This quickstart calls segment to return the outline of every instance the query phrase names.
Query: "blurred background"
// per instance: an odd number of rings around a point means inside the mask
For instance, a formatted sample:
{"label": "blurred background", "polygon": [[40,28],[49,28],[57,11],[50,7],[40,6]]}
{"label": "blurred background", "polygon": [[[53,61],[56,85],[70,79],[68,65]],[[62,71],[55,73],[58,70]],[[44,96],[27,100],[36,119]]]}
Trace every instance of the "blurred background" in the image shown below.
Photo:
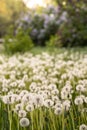
{"label": "blurred background", "polygon": [[83,47],[87,46],[87,0],[0,0],[0,43],[4,45],[5,50],[7,53],[24,52],[34,47],[40,46],[43,47],[54,47],[58,48],[63,47]]}

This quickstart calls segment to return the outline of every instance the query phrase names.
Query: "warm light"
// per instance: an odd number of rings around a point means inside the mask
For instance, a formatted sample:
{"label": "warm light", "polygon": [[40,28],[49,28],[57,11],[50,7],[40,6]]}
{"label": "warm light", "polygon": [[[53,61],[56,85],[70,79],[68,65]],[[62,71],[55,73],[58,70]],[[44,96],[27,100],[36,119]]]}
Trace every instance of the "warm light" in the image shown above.
{"label": "warm light", "polygon": [[64,0],[62,4],[65,6],[66,4],[66,2]]}
{"label": "warm light", "polygon": [[35,8],[36,6],[40,6],[45,7],[46,5],[44,1],[45,0],[23,0],[25,3],[27,7],[31,8]]}

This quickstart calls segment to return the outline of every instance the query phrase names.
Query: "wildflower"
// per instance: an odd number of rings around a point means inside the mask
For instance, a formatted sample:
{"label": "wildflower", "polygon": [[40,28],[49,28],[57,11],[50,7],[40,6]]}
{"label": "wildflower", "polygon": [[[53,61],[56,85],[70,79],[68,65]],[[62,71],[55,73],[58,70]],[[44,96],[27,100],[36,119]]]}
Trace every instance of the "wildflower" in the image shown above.
{"label": "wildflower", "polygon": [[24,106],[20,103],[21,104],[17,104],[15,107],[16,110],[18,111],[22,109],[23,107]]}
{"label": "wildflower", "polygon": [[87,113],[87,108],[83,108],[81,112],[83,113]]}
{"label": "wildflower", "polygon": [[62,113],[62,109],[59,107],[60,108],[56,108],[54,111],[54,112],[56,115],[60,115]]}
{"label": "wildflower", "polygon": [[57,108],[61,108],[61,110],[63,106],[61,102],[59,101],[55,104],[54,108],[56,109]]}
{"label": "wildflower", "polygon": [[65,111],[68,111],[70,107],[70,101],[69,100],[65,100],[63,103],[63,107]]}
{"label": "wildflower", "polygon": [[33,94],[29,93],[25,94],[22,98],[22,102],[24,103],[31,102],[33,99]]}
{"label": "wildflower", "polygon": [[28,91],[26,90],[22,90],[20,94],[21,98],[22,97],[26,94],[28,94]]}
{"label": "wildflower", "polygon": [[29,87],[30,90],[35,90],[35,89],[37,85],[35,82],[32,82]]}
{"label": "wildflower", "polygon": [[63,90],[61,92],[61,98],[63,99],[67,99],[69,94],[68,95],[67,91]]}
{"label": "wildflower", "polygon": [[34,110],[34,106],[32,104],[28,104],[26,107],[26,110],[29,112]]}
{"label": "wildflower", "polygon": [[84,98],[85,103],[87,103],[87,97]]}
{"label": "wildflower", "polygon": [[35,96],[35,98],[34,103],[36,107],[43,106],[44,100],[43,96],[39,94]]}
{"label": "wildflower", "polygon": [[51,93],[54,95],[58,95],[59,93],[58,89],[54,89],[54,91],[53,89]]}
{"label": "wildflower", "polygon": [[[20,81],[22,82],[18,85],[18,88],[24,88],[25,86],[25,85],[24,81]],[[25,93],[24,90],[23,93]]]}
{"label": "wildflower", "polygon": [[58,87],[54,84],[50,84],[48,87],[48,89],[53,90],[54,90]]}
{"label": "wildflower", "polygon": [[83,103],[83,99],[80,97],[76,97],[74,102],[75,102],[76,105],[82,105]]}
{"label": "wildflower", "polygon": [[54,103],[51,99],[48,99],[44,101],[44,106],[50,108],[48,107],[52,107]]}
{"label": "wildflower", "polygon": [[13,104],[14,102],[12,99],[12,95],[6,95],[5,97],[4,95],[2,99],[5,104]]}
{"label": "wildflower", "polygon": [[80,124],[79,130],[87,130],[87,125],[83,124],[81,126]]}
{"label": "wildflower", "polygon": [[86,91],[85,90],[85,86],[80,84],[76,86],[76,90],[82,92]]}
{"label": "wildflower", "polygon": [[21,118],[20,121],[20,126],[25,127],[29,126],[30,122],[28,118]]}
{"label": "wildflower", "polygon": [[58,96],[52,96],[52,102],[53,100],[56,104],[59,100]]}
{"label": "wildflower", "polygon": [[25,110],[19,110],[18,115],[20,117],[25,117],[27,113],[26,112]]}

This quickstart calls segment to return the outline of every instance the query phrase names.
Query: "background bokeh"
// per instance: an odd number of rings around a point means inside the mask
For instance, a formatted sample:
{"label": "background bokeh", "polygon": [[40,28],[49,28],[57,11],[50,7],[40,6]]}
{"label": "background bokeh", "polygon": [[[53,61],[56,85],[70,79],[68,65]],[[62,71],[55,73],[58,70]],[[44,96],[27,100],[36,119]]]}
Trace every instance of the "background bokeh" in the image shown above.
{"label": "background bokeh", "polygon": [[29,0],[26,1],[28,2],[25,2],[21,0],[0,0],[0,38],[4,40],[4,44],[6,51],[16,52],[17,51],[24,51],[29,49],[34,46],[59,47],[67,47],[86,46],[87,44],[87,1],[85,0],[53,0],[55,1],[50,0],[46,1],[44,0],[45,6],[41,6],[37,5],[35,7],[29,8],[28,4]]}

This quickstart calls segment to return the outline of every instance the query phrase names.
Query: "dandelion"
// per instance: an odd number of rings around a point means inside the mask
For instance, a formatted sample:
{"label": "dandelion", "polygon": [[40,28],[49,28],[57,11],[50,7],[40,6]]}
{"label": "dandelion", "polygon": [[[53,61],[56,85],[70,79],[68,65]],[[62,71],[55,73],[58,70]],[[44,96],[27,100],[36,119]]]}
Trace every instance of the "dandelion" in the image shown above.
{"label": "dandelion", "polygon": [[25,110],[19,110],[18,115],[20,117],[25,117],[27,113],[26,112]]}
{"label": "dandelion", "polygon": [[5,97],[4,95],[2,99],[5,104],[13,104],[12,96],[10,95],[6,95]]}
{"label": "dandelion", "polygon": [[22,90],[20,94],[21,98],[22,97],[26,94],[28,94],[28,91],[26,90]]}
{"label": "dandelion", "polygon": [[85,90],[85,86],[84,85],[80,85],[80,84],[76,86],[76,90],[82,92],[86,91]]}
{"label": "dandelion", "polygon": [[21,118],[20,121],[20,125],[21,127],[25,127],[29,126],[30,122],[28,118]]}
{"label": "dandelion", "polygon": [[50,108],[48,107],[52,107],[54,103],[51,99],[48,99],[44,101],[44,106]]}
{"label": "dandelion", "polygon": [[39,94],[35,96],[34,103],[36,107],[43,106],[44,100],[43,96]]}
{"label": "dandelion", "polygon": [[83,124],[81,126],[80,124],[79,130],[87,130],[87,125]]}
{"label": "dandelion", "polygon": [[20,102],[19,104],[16,104],[15,108],[17,111],[22,110],[23,106]]}
{"label": "dandelion", "polygon": [[56,84],[51,84],[47,87],[49,88],[47,89],[54,90],[57,88]]}
{"label": "dandelion", "polygon": [[65,100],[63,103],[63,107],[65,111],[68,111],[70,107],[70,101],[69,100]]}
{"label": "dandelion", "polygon": [[22,101],[23,103],[32,102],[33,98],[33,94],[32,93],[28,93],[26,94],[22,97]]}
{"label": "dandelion", "polygon": [[70,95],[66,92],[68,91],[62,90],[61,93],[61,98],[64,99],[68,99],[68,95]]}
{"label": "dandelion", "polygon": [[[24,81],[20,81],[22,82],[18,85],[18,88],[24,88],[25,86],[25,85]],[[23,92],[25,93],[24,90]]]}
{"label": "dandelion", "polygon": [[30,90],[35,90],[35,89],[37,85],[35,82],[32,82],[29,87]]}
{"label": "dandelion", "polygon": [[53,89],[51,93],[54,95],[58,95],[59,93],[58,89],[54,89],[54,91]]}
{"label": "dandelion", "polygon": [[83,113],[87,113],[87,108],[83,108],[81,112]]}
{"label": "dandelion", "polygon": [[34,106],[32,104],[28,104],[26,107],[26,110],[29,112],[34,110]]}
{"label": "dandelion", "polygon": [[84,98],[85,103],[87,103],[87,97]]}
{"label": "dandelion", "polygon": [[59,107],[55,109],[54,112],[57,116],[58,115],[62,114],[62,109]]}
{"label": "dandelion", "polygon": [[83,103],[83,99],[80,97],[76,97],[74,102],[75,102],[76,105],[82,105]]}
{"label": "dandelion", "polygon": [[[70,128],[74,129],[74,125],[78,129],[78,124],[74,124],[73,123],[74,118],[75,116],[78,123],[79,121],[80,127],[79,125],[79,130],[87,130],[87,125],[85,124],[81,124],[82,121],[86,122],[86,118],[87,110],[86,106],[87,102],[87,69],[87,55],[83,56],[84,55],[79,56],[79,53],[75,54],[68,55],[68,54],[67,50],[65,53],[50,56],[48,53],[44,53],[33,56],[35,55],[27,53],[20,55],[18,54],[11,57],[12,58],[9,57],[1,56],[0,61],[0,103],[1,105],[0,112],[6,111],[6,112],[9,118],[9,124],[7,123],[8,126],[10,123],[10,128],[12,127],[14,130],[13,122],[15,119],[15,123],[20,125],[20,129],[22,129],[21,127],[26,127],[30,125],[30,121],[27,117],[31,117],[31,125],[30,129],[34,130],[43,129],[43,122],[45,125],[44,128],[49,127],[48,129],[52,130],[57,129],[61,126],[60,130],[61,129],[64,129],[64,124],[68,123],[68,124]],[[70,117],[72,118],[69,122],[70,115],[68,115],[69,113],[69,109],[70,111],[72,116]],[[50,123],[50,121],[53,121],[53,125],[48,123]],[[7,111],[7,110],[8,105],[10,111]],[[46,122],[42,121],[46,118]],[[65,129],[68,129],[68,126],[66,126]],[[13,119],[14,117],[14,120],[11,120],[10,117]],[[74,114],[76,113],[81,113],[79,114]],[[44,115],[45,117],[44,119],[43,117]],[[36,125],[32,125],[35,124],[36,122]],[[73,125],[73,128],[72,127],[72,123]],[[37,124],[40,123],[40,125]],[[75,106],[77,105],[78,107]],[[19,123],[18,121],[19,118]]]}
{"label": "dandelion", "polygon": [[59,101],[55,104],[54,108],[56,109],[57,108],[61,108],[61,110],[63,106],[61,102]]}
{"label": "dandelion", "polygon": [[8,88],[5,88],[5,86],[2,90],[2,92],[8,92]]}
{"label": "dandelion", "polygon": [[57,96],[52,96],[52,100],[55,104],[56,103],[59,101],[59,97]]}

